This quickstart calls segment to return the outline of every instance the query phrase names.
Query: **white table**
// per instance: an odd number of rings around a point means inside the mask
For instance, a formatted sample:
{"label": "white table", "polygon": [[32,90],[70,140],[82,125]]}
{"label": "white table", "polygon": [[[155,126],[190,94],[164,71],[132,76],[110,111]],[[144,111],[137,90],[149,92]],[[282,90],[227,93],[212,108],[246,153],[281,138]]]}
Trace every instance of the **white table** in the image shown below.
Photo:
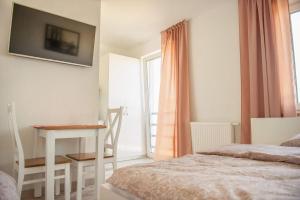
{"label": "white table", "polygon": [[[95,186],[96,192],[95,191],[96,196],[95,199],[100,200],[100,187],[105,181],[104,164],[103,160],[104,156],[104,143],[106,126],[102,125],[36,125],[32,127],[35,127],[37,134],[35,135],[45,138],[46,142],[45,152],[46,162],[46,189],[46,200],[54,200],[54,177],[55,169],[54,171],[55,159],[55,139],[71,138],[96,137],[96,188]],[[38,138],[36,136],[35,144],[34,148],[37,148]],[[35,157],[36,155],[37,150],[35,149]]]}

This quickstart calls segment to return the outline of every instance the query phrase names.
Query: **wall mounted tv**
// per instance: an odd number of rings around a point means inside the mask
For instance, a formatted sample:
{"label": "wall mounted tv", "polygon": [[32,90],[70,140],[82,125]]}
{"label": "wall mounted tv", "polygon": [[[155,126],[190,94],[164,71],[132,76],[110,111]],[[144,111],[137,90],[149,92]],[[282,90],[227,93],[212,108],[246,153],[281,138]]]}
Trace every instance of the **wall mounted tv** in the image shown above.
{"label": "wall mounted tv", "polygon": [[9,53],[15,55],[52,61],[83,66],[92,66],[94,49],[96,27],[91,25],[69,19],[34,9],[21,5],[15,3],[13,7],[13,13],[9,49]]}

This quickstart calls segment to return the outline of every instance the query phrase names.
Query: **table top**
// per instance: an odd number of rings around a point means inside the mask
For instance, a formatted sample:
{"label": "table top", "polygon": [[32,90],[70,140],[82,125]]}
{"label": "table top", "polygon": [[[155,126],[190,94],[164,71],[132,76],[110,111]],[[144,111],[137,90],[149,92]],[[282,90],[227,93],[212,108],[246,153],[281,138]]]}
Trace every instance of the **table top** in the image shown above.
{"label": "table top", "polygon": [[34,125],[33,128],[44,130],[64,130],[81,129],[105,129],[106,127],[105,125],[91,124],[87,125],[87,124],[72,124],[68,125]]}

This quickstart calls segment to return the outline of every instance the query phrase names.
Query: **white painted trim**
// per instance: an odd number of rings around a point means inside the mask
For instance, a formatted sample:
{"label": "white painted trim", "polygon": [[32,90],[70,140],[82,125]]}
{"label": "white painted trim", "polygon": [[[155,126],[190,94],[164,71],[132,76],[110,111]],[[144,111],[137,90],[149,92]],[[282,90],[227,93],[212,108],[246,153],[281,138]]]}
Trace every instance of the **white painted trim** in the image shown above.
{"label": "white painted trim", "polygon": [[161,57],[161,50],[158,50],[141,57],[141,61],[142,65],[143,79],[143,86],[144,92],[143,90],[144,100],[144,123],[146,135],[146,145],[147,157],[152,158],[154,157],[153,153],[151,151],[151,140],[150,133],[151,135],[150,127],[151,129],[149,122],[150,122],[149,113],[150,113],[149,106],[149,96],[148,79],[147,66],[147,62],[153,59]]}
{"label": "white painted trim", "polygon": [[[300,84],[298,87],[297,82],[296,68],[295,63],[295,57],[294,52],[293,53],[293,61],[294,77],[294,82],[295,90],[294,88],[295,92],[296,96],[295,95],[296,106],[296,110],[299,111],[300,111],[300,105],[299,101],[300,101],[298,98],[298,93],[297,95],[298,91],[297,92],[299,86],[300,88]],[[300,12],[300,0],[299,1],[292,4],[290,4],[290,15],[297,12]],[[292,41],[293,43],[292,27],[291,28],[291,33]],[[293,50],[294,51],[294,47],[292,42],[292,52]],[[291,16],[290,19],[291,21]]]}
{"label": "white painted trim", "polygon": [[142,67],[143,77],[142,75],[143,81],[143,88],[144,92],[142,93],[144,97],[144,102],[143,100],[144,106],[144,124],[146,136],[146,153],[148,157],[149,157],[153,156],[151,154],[150,147],[149,149],[151,143],[150,142],[151,137],[149,137],[150,133],[150,129],[149,120],[150,122],[149,115],[149,90],[148,85],[147,66],[146,61],[147,63],[147,57],[142,57]]}
{"label": "white painted trim", "polygon": [[41,130],[38,135],[45,138],[50,134],[57,139],[75,138],[92,137],[96,137],[98,129],[94,129],[94,132],[93,129],[74,129],[70,130],[49,130],[51,131]]}
{"label": "white painted trim", "polygon": [[[143,142],[146,151],[145,154],[147,155],[140,155],[140,156],[144,156],[148,155],[148,141],[147,137],[148,133],[147,128],[147,121],[146,108],[147,107],[146,100],[147,100],[145,90],[145,83],[146,83],[144,79],[145,77],[144,73],[145,73],[143,60],[141,57],[140,62],[140,66],[141,68],[140,73],[140,77],[141,89],[140,87],[141,92],[141,96],[142,116],[142,125],[144,137],[145,138],[144,143]],[[117,158],[117,161],[121,161],[125,160],[136,159],[132,157],[138,157],[139,155],[135,156],[126,156],[125,158],[121,158],[120,160]]]}

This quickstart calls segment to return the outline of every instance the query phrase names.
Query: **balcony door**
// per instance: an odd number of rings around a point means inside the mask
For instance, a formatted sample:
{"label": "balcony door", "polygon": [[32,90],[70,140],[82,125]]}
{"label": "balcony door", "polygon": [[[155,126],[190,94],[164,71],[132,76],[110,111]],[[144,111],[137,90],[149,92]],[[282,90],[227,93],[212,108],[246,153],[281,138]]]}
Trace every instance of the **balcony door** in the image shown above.
{"label": "balcony door", "polygon": [[153,157],[153,154],[155,150],[156,137],[157,125],[157,119],[159,99],[160,81],[161,63],[161,59],[160,52],[158,52],[146,57],[144,57],[143,61],[144,77],[145,99],[146,115],[145,120],[146,118],[147,148],[147,153],[148,157]]}

